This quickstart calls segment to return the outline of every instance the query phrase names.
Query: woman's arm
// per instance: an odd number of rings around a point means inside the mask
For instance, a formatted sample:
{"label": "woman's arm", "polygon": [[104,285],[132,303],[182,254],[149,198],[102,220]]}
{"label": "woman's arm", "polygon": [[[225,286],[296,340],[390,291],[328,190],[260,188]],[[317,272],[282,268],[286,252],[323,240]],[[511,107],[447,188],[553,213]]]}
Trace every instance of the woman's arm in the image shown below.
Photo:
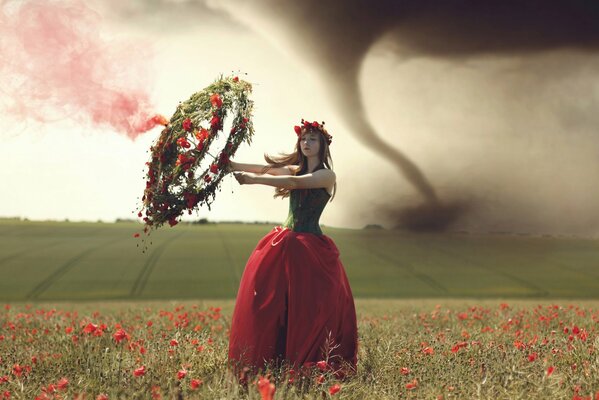
{"label": "woman's arm", "polygon": [[288,189],[326,188],[331,186],[335,183],[336,177],[335,173],[331,170],[327,169],[322,169],[308,174],[297,176],[292,175],[286,176],[273,176],[261,175],[245,172],[238,172],[234,174],[240,184],[260,184]]}
{"label": "woman's arm", "polygon": [[[259,174],[262,174],[262,170],[266,167],[265,165],[255,164],[241,163],[230,161],[230,171],[242,171]],[[285,166],[278,168],[270,168],[266,173],[270,175],[292,175],[292,170],[293,166]]]}

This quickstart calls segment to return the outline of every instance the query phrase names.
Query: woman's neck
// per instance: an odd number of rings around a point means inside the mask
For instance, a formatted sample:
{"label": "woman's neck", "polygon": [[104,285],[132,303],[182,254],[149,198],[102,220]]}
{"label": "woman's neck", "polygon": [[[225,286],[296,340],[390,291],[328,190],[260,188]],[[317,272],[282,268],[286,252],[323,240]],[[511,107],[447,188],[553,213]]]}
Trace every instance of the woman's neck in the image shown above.
{"label": "woman's neck", "polygon": [[308,163],[307,164],[307,172],[305,173],[310,173],[314,172],[314,169],[319,165],[319,161],[318,157],[311,157],[307,159]]}

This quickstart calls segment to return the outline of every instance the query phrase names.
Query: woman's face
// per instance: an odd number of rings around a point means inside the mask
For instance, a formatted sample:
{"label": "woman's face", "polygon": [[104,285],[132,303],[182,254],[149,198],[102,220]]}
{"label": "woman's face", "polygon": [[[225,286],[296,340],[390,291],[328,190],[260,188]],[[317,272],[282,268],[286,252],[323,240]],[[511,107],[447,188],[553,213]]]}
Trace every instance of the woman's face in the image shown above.
{"label": "woman's face", "polygon": [[319,133],[313,132],[306,132],[301,134],[300,141],[300,146],[303,154],[307,157],[313,156],[319,154],[320,145],[319,136],[318,138]]}

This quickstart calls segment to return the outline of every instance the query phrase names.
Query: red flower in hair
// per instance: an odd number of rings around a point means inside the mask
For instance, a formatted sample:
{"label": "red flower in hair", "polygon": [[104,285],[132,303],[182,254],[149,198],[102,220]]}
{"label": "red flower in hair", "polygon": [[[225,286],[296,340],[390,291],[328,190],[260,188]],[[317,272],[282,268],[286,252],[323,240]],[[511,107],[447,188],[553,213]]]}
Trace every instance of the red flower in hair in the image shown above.
{"label": "red flower in hair", "polygon": [[318,122],[314,121],[313,123],[312,121],[312,126],[318,128],[319,126]]}
{"label": "red flower in hair", "polygon": [[301,127],[299,126],[294,126],[295,133],[299,136],[301,133]]}

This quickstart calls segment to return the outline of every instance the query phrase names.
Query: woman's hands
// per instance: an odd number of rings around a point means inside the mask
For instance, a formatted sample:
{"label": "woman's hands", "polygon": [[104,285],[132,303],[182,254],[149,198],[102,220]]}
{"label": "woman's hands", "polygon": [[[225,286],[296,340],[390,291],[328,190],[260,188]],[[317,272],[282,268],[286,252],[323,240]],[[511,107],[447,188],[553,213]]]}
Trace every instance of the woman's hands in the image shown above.
{"label": "woman's hands", "polygon": [[227,162],[226,171],[227,173],[231,173],[236,171],[237,169],[238,171],[237,164],[237,163],[231,160],[230,159],[228,164]]}
{"label": "woman's hands", "polygon": [[252,180],[255,174],[242,171],[236,171],[238,172],[233,172],[233,175],[240,185],[253,183]]}

